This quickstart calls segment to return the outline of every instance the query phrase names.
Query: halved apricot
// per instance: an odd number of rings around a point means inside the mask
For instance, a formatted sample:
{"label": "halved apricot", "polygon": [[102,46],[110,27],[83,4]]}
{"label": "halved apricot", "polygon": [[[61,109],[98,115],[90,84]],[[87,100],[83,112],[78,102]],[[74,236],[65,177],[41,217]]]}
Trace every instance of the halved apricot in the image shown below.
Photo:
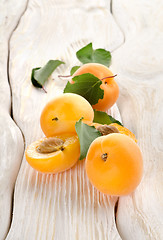
{"label": "halved apricot", "polygon": [[106,194],[120,196],[129,194],[134,191],[139,184],[141,180],[143,172],[143,161],[141,152],[139,146],[129,137],[123,134],[115,133],[111,133],[111,134],[104,136],[99,137],[94,140],[91,144],[88,151],[86,158],[86,172],[89,179],[92,184],[100,191]]}
{"label": "halved apricot", "polygon": [[76,133],[75,128],[75,124],[82,116],[83,118],[83,122],[88,123],[92,122],[94,117],[94,112],[92,107],[88,101],[86,99],[79,95],[72,93],[65,93],[58,97],[57,97],[46,104],[41,114],[40,121],[41,127],[44,133],[47,137],[53,136],[58,134],[67,133]]}
{"label": "halved apricot", "polygon": [[112,123],[112,124],[109,125],[112,126],[113,126],[118,129],[118,131],[122,134],[124,134],[130,137],[131,138],[137,143],[137,140],[134,134],[135,133],[133,133],[127,128],[116,123]]}
{"label": "halved apricot", "polygon": [[77,135],[63,134],[65,135],[55,136],[56,137],[43,138],[32,143],[32,144],[28,146],[25,152],[26,159],[29,164],[35,169],[40,172],[47,173],[56,173],[64,171],[70,168],[78,161],[80,153],[80,148],[79,141]]}
{"label": "halved apricot", "polygon": [[124,134],[130,137],[131,138],[137,143],[137,140],[134,134],[135,133],[133,133],[127,128],[116,123],[112,123],[108,125],[105,124],[103,125],[99,123],[92,123],[89,125],[93,126],[103,134],[101,135],[106,135],[112,132],[113,133],[118,133],[118,132],[122,134]]}

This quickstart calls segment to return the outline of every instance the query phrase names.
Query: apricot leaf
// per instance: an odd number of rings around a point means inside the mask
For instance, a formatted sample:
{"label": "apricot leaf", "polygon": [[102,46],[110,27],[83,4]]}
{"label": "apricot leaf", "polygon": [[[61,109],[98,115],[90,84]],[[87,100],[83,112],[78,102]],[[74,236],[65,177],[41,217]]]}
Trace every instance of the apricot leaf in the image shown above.
{"label": "apricot leaf", "polygon": [[81,66],[76,66],[72,67],[72,68],[70,72],[71,77],[80,67]]}
{"label": "apricot leaf", "polygon": [[80,146],[80,156],[79,160],[81,160],[85,158],[86,156],[90,145],[97,137],[102,136],[100,132],[93,126],[90,126],[82,122],[83,117],[80,120],[76,122],[75,127],[77,134],[79,138]]}
{"label": "apricot leaf", "polygon": [[35,87],[42,88],[43,88],[43,86],[46,81],[53,72],[59,65],[63,64],[65,63],[59,60],[49,60],[45,66],[41,68],[36,68],[32,69],[31,79],[32,83]]}
{"label": "apricot leaf", "polygon": [[31,79],[32,83],[35,87],[42,88],[42,85],[40,84],[39,83],[36,79],[35,81],[34,75],[35,71],[39,70],[41,68],[39,67],[37,68],[33,68],[32,70]]}
{"label": "apricot leaf", "polygon": [[122,123],[117,120],[110,115],[109,115],[105,112],[94,110],[94,118],[93,122],[102,124],[106,124],[108,125],[112,123],[116,123],[122,126],[123,126]]}
{"label": "apricot leaf", "polygon": [[92,43],[89,43],[89,44],[82,48],[78,51],[77,50],[76,55],[80,62],[84,63],[82,64],[89,63],[99,63],[107,66],[108,67],[110,66],[111,62],[111,55],[110,51],[108,51],[104,49],[98,49],[94,50],[92,46]]}
{"label": "apricot leaf", "polygon": [[104,92],[105,91],[101,89],[100,86],[102,83],[102,81],[93,75],[89,73],[85,73],[74,77],[71,79],[75,82],[72,84],[68,81],[68,82],[64,90],[64,93],[74,93],[78,94],[82,96],[92,105],[96,104],[97,103],[99,99],[103,99]]}

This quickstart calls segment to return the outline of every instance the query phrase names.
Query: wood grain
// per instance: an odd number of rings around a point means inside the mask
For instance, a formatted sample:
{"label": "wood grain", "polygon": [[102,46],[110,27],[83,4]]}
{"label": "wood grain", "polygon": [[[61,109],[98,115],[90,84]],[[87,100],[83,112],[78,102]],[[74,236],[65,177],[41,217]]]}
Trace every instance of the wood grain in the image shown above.
{"label": "wood grain", "polygon": [[[115,105],[111,110],[111,114],[118,119],[122,118],[124,125],[136,134],[138,142],[143,154],[144,164],[144,174],[142,182],[133,194],[119,198],[103,195],[93,188],[86,177],[84,169],[84,162],[80,162],[70,170],[62,174],[50,175],[39,174],[28,165],[24,158],[18,175],[15,187],[13,215],[11,227],[6,240],[20,239],[59,240],[65,239],[70,240],[111,240],[115,239],[134,240],[163,240],[163,192],[162,188],[163,180],[162,174],[163,166],[162,160],[163,154],[162,142],[163,138],[163,127],[162,123],[163,113],[163,73],[162,69],[163,61],[163,4],[161,0],[137,1],[121,0],[106,1],[90,0],[89,2],[85,0],[61,1],[57,0],[39,1],[33,0],[17,2],[13,0],[1,2],[0,7],[4,10],[2,15],[0,40],[1,46],[0,71],[1,83],[0,96],[2,100],[0,104],[0,111],[1,115],[0,124],[2,132],[0,141],[5,143],[0,148],[0,152],[4,152],[1,156],[0,168],[1,172],[0,179],[0,227],[0,239],[4,239],[10,223],[11,199],[14,183],[22,157],[23,141],[18,126],[24,135],[25,147],[33,141],[43,136],[39,123],[40,114],[44,105],[55,96],[62,94],[66,82],[58,77],[58,74],[67,75],[72,66],[79,64],[75,56],[76,51],[89,42],[93,42],[94,48],[103,47],[112,51],[113,58],[111,68],[113,72],[118,74],[117,80],[120,87],[120,96],[118,102],[119,112]],[[48,95],[39,89],[33,87],[30,81],[31,68],[43,66],[50,59],[62,59],[66,64],[59,67],[45,85]],[[10,116],[10,108],[12,108],[14,123]],[[8,210],[8,216],[6,220],[2,217]],[[118,199],[118,208],[115,214],[115,207]],[[12,95],[11,96],[8,80],[11,86]],[[11,151],[10,146],[15,146]]]}
{"label": "wood grain", "polygon": [[[123,41],[123,37],[110,13],[109,9],[104,8],[105,0],[99,5],[92,1],[86,6],[85,1],[82,2],[74,1],[74,5],[66,3],[58,3],[43,1],[29,1],[28,7],[11,39],[10,50],[10,69],[9,73],[13,96],[13,115],[16,122],[24,134],[26,146],[43,135],[39,125],[39,119],[41,111],[46,102],[55,96],[62,94],[64,86],[66,82],[58,78],[58,74],[69,74],[71,67],[75,64],[79,64],[75,56],[76,51],[87,43],[92,41],[95,47],[106,47],[112,50],[117,48]],[[61,174],[51,175],[40,174],[33,170],[23,158],[23,160],[17,180],[15,188],[14,200],[13,221],[7,239],[82,239],[121,239],[116,228],[114,210],[117,198],[103,195],[93,188],[86,176],[84,168],[84,161],[79,163],[70,170]],[[54,73],[45,86],[48,93],[47,95],[40,89],[35,89],[32,85],[30,79],[31,69],[38,66],[42,66],[50,59],[59,59],[66,62],[65,66],[61,66]],[[119,118],[119,113],[116,105],[112,110],[112,114]],[[99,28],[101,28],[100,34],[98,34]]]}
{"label": "wood grain", "polygon": [[[12,33],[18,23],[20,17],[24,10],[26,5],[25,1],[21,1],[15,5],[16,1],[1,1],[0,4],[0,68],[0,130],[0,239],[4,239],[9,229],[11,221],[12,211],[12,203],[13,191],[15,182],[19,169],[22,159],[24,148],[24,144],[22,135],[19,129],[14,122],[11,117],[12,111],[11,94],[10,87],[8,79],[8,68],[9,64],[8,60],[9,56],[9,44]],[[13,4],[15,6],[13,9]]]}
{"label": "wood grain", "polygon": [[[163,138],[162,131],[163,127],[162,123],[163,113],[163,73],[162,69],[163,61],[163,32],[161,28],[163,21],[162,11],[163,7],[161,1],[151,1],[138,3],[137,1],[133,1],[131,6],[130,1],[115,1],[113,8],[113,13],[115,17],[126,37],[123,46],[114,52],[112,68],[118,75],[118,82],[121,88],[121,95],[119,99],[118,104],[123,121],[125,125],[135,132],[138,139],[138,143],[143,153],[144,165],[144,176],[140,185],[132,195],[119,198],[117,217],[117,227],[122,239],[130,240],[145,239],[163,239],[163,192],[162,188],[163,180],[162,174],[163,170],[163,145],[162,147]],[[124,9],[122,16],[118,13]]]}

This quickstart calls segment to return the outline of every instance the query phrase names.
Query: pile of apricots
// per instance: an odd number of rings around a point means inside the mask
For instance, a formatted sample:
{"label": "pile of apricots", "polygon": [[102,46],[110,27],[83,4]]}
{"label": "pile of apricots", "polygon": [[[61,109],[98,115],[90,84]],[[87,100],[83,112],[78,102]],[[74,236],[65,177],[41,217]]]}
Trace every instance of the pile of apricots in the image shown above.
{"label": "pile of apricots", "polygon": [[[75,165],[79,159],[80,153],[80,143],[75,128],[75,123],[82,118],[83,122],[91,126],[93,125],[96,129],[100,131],[102,136],[96,138],[89,147],[85,161],[85,170],[90,181],[94,186],[96,188],[103,193],[116,196],[126,195],[132,193],[140,183],[143,172],[143,161],[141,152],[134,134],[126,128],[116,123],[113,123],[109,125],[104,125],[97,123],[93,123],[94,115],[94,109],[102,111],[108,110],[116,101],[119,95],[119,88],[111,71],[104,65],[93,63],[83,64],[74,74],[72,77],[86,73],[90,73],[101,79],[102,83],[100,86],[104,91],[104,95],[103,99],[99,99],[98,103],[92,106],[90,104],[85,98],[77,94],[71,93],[64,93],[60,96],[55,98],[46,104],[42,111],[40,118],[40,123],[42,130],[46,137],[34,142],[26,148],[25,154],[27,162],[36,170],[43,173],[56,173],[64,171]],[[69,83],[73,84],[72,79]]]}

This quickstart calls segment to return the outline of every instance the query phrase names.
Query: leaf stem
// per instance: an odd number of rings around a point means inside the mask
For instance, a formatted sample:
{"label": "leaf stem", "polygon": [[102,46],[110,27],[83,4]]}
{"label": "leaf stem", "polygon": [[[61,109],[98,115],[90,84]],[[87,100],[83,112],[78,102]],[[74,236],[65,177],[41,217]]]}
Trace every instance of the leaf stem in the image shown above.
{"label": "leaf stem", "polygon": [[108,78],[112,78],[117,76],[117,74],[116,74],[112,76],[105,77],[99,80],[103,80]]}
{"label": "leaf stem", "polygon": [[46,93],[47,93],[46,88],[45,90],[44,86],[42,86],[43,91]]}
{"label": "leaf stem", "polygon": [[71,75],[64,75],[66,76],[62,75],[58,75],[59,78],[64,78],[71,77]]}

